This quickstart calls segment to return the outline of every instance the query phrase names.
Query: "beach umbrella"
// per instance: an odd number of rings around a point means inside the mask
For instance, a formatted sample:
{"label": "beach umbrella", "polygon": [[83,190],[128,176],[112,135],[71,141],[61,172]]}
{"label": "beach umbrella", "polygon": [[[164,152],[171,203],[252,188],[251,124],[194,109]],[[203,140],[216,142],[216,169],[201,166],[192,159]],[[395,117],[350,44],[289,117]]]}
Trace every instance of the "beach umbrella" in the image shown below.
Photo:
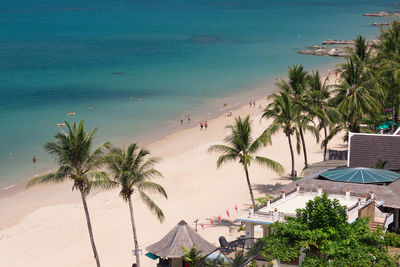
{"label": "beach umbrella", "polygon": [[[183,247],[190,248],[194,247],[198,250],[200,250],[202,255],[206,255],[213,251],[216,247],[204,239],[196,232],[184,221],[182,220],[169,232],[159,241],[147,247],[146,250],[150,253],[163,258],[181,258],[184,256]],[[202,223],[202,227],[204,226]]]}
{"label": "beach umbrella", "polygon": [[400,178],[400,174],[399,173],[383,169],[363,168],[338,168],[336,169],[332,169],[327,171],[320,174],[320,178],[324,178],[333,181],[355,183],[360,183],[364,184],[375,183],[390,183]]}
{"label": "beach umbrella", "polygon": [[382,124],[378,126],[377,129],[378,131],[382,130],[389,129],[389,126],[386,124]]}

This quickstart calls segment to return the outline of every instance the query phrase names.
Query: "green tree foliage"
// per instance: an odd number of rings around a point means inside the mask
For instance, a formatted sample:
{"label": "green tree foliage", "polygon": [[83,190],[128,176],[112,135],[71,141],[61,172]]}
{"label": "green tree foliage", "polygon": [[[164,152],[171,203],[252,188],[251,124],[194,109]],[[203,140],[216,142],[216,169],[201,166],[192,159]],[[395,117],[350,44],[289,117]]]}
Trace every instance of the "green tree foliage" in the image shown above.
{"label": "green tree foliage", "polygon": [[304,136],[305,132],[316,134],[316,128],[313,121],[313,117],[318,113],[319,106],[314,104],[313,96],[311,96],[311,92],[309,84],[310,76],[308,72],[304,70],[303,65],[296,65],[288,68],[288,81],[281,79],[276,84],[280,90],[284,92],[290,96],[293,103],[295,103],[298,107],[297,112],[293,118],[296,125],[295,131],[296,135],[296,149],[298,154],[300,153],[300,149],[303,149],[304,162],[305,168],[308,166],[307,150]]}
{"label": "green tree foliage", "polygon": [[285,223],[278,222],[271,225],[272,231],[264,240],[265,243],[262,255],[269,260],[277,259],[282,262],[291,262],[304,253],[305,258],[301,265],[308,266],[397,266],[394,258],[389,255],[387,245],[400,245],[398,236],[390,233],[385,234],[381,228],[371,232],[367,225],[368,218],[359,219],[352,223],[347,223],[347,216],[346,209],[340,205],[337,200],[330,200],[325,192],[323,195],[309,201],[304,209],[297,210],[297,217],[287,217]]}
{"label": "green tree foliage", "polygon": [[72,180],[73,184],[72,190],[78,190],[80,193],[86,217],[87,225],[95,260],[98,267],[101,265],[95,244],[86,198],[90,192],[94,184],[108,178],[105,172],[101,170],[107,161],[106,153],[110,146],[108,142],[101,145],[93,150],[93,138],[97,128],[90,132],[84,131],[84,121],[82,120],[79,125],[74,122],[72,126],[69,123],[65,122],[68,129],[67,133],[63,131],[57,133],[54,137],[56,140],[45,144],[44,149],[57,160],[59,167],[56,172],[36,177],[28,182],[27,187],[41,184],[54,183],[60,183],[66,181],[67,179]]}
{"label": "green tree foliage", "polygon": [[[318,121],[316,128],[316,132],[318,133],[323,130],[323,138],[321,143],[321,147],[323,150],[323,160],[326,160],[328,144],[336,134],[338,134],[343,128],[341,124],[342,118],[341,113],[337,111],[336,107],[329,105],[328,101],[331,97],[332,93],[331,90],[331,86],[327,84],[328,78],[322,79],[318,71],[310,73],[308,81],[310,93],[308,95],[307,103],[312,106],[314,110],[313,115]],[[319,133],[317,136],[317,141],[319,141]]]}
{"label": "green tree foliage", "polygon": [[318,229],[327,229],[331,227],[339,227],[347,222],[347,213],[345,208],[341,206],[337,199],[332,200],[328,198],[328,196],[325,192],[321,197],[317,197],[312,201],[307,202],[306,207],[302,209],[297,210],[297,219],[302,223],[308,225],[309,229],[313,230]]}
{"label": "green tree foliage", "polygon": [[159,158],[150,156],[150,151],[146,150],[148,149],[140,148],[135,142],[126,148],[113,148],[107,158],[107,163],[111,175],[111,179],[103,180],[95,184],[102,189],[109,189],[119,187],[121,198],[129,204],[129,207],[133,237],[134,241],[136,261],[137,267],[140,267],[139,247],[138,242],[134,213],[132,197],[134,193],[138,194],[143,202],[157,217],[161,223],[164,219],[164,214],[160,207],[153,201],[149,193],[157,193],[167,199],[167,194],[162,186],[152,181],[153,179],[163,177],[161,173],[154,166],[161,161]]}
{"label": "green tree foliage", "polygon": [[291,137],[296,130],[296,118],[300,108],[298,104],[294,102],[289,94],[282,90],[272,94],[268,98],[270,102],[263,112],[262,118],[271,119],[273,120],[272,123],[264,132],[268,139],[270,139],[272,135],[276,134],[280,129],[284,133],[288,140],[289,147],[291,155],[291,175],[294,179],[294,168],[295,162],[292,142]]}
{"label": "green tree foliage", "polygon": [[200,261],[202,257],[201,255],[202,251],[198,250],[193,246],[193,247],[189,249],[185,247],[182,248],[184,253],[184,260],[190,264],[190,267],[196,267],[196,264]]}
{"label": "green tree foliage", "polygon": [[211,152],[216,152],[222,155],[217,159],[217,168],[226,163],[238,160],[244,169],[252,203],[255,208],[256,205],[250,181],[248,168],[253,162],[266,167],[280,174],[284,172],[283,166],[279,163],[268,158],[256,155],[257,152],[263,147],[270,143],[270,139],[264,134],[253,140],[251,125],[249,115],[243,119],[240,117],[235,118],[235,124],[226,127],[232,132],[224,140],[226,144],[216,145],[211,146],[208,151]]}
{"label": "green tree foliage", "polygon": [[[398,121],[396,116],[400,102],[400,21],[393,21],[389,28],[382,30],[380,37],[379,35],[380,44],[377,48],[377,54],[373,61],[374,65],[374,72],[377,81],[384,91],[384,105],[392,108],[392,121]],[[392,125],[392,131],[394,131],[394,125]]]}

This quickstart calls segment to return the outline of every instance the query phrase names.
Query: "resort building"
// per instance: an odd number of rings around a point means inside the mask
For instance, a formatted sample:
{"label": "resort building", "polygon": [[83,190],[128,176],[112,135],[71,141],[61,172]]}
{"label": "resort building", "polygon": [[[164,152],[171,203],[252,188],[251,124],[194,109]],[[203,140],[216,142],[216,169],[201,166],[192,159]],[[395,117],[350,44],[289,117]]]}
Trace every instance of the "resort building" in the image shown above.
{"label": "resort building", "polygon": [[384,168],[387,169],[396,171],[400,170],[400,134],[397,130],[394,135],[382,134],[349,133],[348,152],[347,161],[347,167],[359,167],[374,168],[379,161],[385,162]]}
{"label": "resort building", "polygon": [[[308,190],[297,183],[295,187],[287,192],[283,189],[278,197],[272,200],[268,200],[266,205],[255,211],[251,208],[249,209],[249,213],[237,219],[237,220],[245,223],[246,229],[246,238],[251,238],[255,237],[255,227],[258,226],[262,227],[263,236],[266,236],[269,232],[269,224],[276,222],[284,222],[286,217],[296,217],[296,210],[305,207],[307,202],[326,191],[321,185],[313,190]],[[355,196],[349,189],[341,194],[329,194],[329,199],[338,199],[341,205],[347,207],[348,219],[350,223],[359,218],[367,216],[375,218],[375,210],[374,193],[370,193],[361,197]],[[252,240],[250,239],[246,246],[252,246]]]}
{"label": "resort building", "polygon": [[[246,225],[246,237],[250,238],[255,236],[255,227],[262,228],[262,235],[267,235],[269,231],[269,224],[285,221],[285,217],[292,216],[296,216],[296,209],[304,208],[308,201],[327,191],[329,198],[339,200],[340,203],[347,208],[348,219],[349,223],[363,217],[370,217],[370,226],[371,228],[381,225],[392,231],[399,232],[400,186],[400,174],[389,170],[362,168],[347,168],[342,160],[343,167],[337,167],[340,161],[333,164],[329,161],[310,167],[310,169],[315,171],[298,181],[288,184],[273,192],[275,198],[268,200],[266,204],[257,210],[250,208],[248,213],[237,219]],[[323,168],[324,165],[331,168]],[[250,241],[247,245],[251,245]]]}

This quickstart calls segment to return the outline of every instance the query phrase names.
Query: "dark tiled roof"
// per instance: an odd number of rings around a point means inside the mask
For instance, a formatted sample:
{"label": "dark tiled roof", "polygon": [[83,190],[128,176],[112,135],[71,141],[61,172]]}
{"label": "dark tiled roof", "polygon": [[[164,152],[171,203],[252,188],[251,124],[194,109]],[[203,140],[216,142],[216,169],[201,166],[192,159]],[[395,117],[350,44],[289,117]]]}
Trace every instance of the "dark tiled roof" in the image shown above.
{"label": "dark tiled roof", "polygon": [[385,167],[386,169],[395,170],[400,170],[400,136],[396,135],[384,135],[366,134],[362,134],[350,133],[349,138],[349,167],[365,167],[369,168],[374,167],[379,159],[383,160],[388,162]]}

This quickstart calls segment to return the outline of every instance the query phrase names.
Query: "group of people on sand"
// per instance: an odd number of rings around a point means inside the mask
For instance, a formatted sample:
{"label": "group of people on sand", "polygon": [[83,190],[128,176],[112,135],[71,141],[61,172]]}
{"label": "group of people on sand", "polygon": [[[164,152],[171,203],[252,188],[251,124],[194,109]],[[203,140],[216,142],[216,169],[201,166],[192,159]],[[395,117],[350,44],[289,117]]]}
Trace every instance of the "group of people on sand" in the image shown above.
{"label": "group of people on sand", "polygon": [[254,100],[252,101],[251,99],[249,103],[250,108],[253,107],[255,107],[256,104]]}
{"label": "group of people on sand", "polygon": [[204,126],[205,132],[207,130],[208,126],[207,120],[205,120],[203,124],[203,121],[200,121],[200,129],[202,132]]}
{"label": "group of people on sand", "polygon": [[[200,123],[200,130],[202,131],[204,127],[204,130],[207,130],[208,126],[208,123],[206,119],[203,123],[203,120],[201,120]],[[183,125],[184,121],[184,117],[182,114],[180,117],[180,124]],[[191,122],[191,116],[189,115],[187,115],[187,123],[190,124]]]}

